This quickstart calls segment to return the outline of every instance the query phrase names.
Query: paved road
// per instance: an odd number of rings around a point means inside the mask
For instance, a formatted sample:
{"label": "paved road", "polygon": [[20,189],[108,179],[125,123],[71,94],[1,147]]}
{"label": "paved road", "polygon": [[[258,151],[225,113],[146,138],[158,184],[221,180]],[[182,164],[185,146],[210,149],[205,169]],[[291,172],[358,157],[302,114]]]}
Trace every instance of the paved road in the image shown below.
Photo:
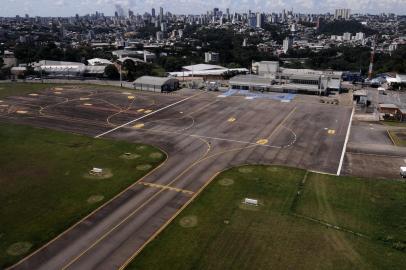
{"label": "paved road", "polygon": [[[104,135],[110,138],[154,144],[168,153],[168,159],[162,166],[128,189],[116,198],[28,258],[16,265],[12,269],[118,269],[127,263],[129,258],[134,256],[161,230],[203,189],[218,172],[233,166],[250,163],[261,164],[280,164],[330,173],[335,173],[338,166],[352,108],[332,105],[296,103],[284,103],[268,100],[246,100],[242,97],[219,98],[215,93],[202,93],[198,95],[186,91],[183,96],[168,96],[158,95],[145,97],[140,106],[155,106],[154,110],[165,107],[186,97],[191,98],[174,106],[150,115],[137,122]],[[98,120],[96,113],[101,119],[113,112],[104,113],[106,109],[101,104],[97,107],[97,100],[107,93],[99,92],[92,96],[93,108],[86,111],[80,104],[73,106],[68,102],[53,106],[48,105],[45,116],[27,117],[8,114],[6,120],[16,122],[48,127],[95,136],[109,129],[105,123]],[[134,107],[113,120],[117,123],[124,123],[137,117],[133,115],[138,107]],[[33,100],[18,100],[18,105],[16,99],[14,106],[25,106]],[[143,123],[142,129],[131,127],[137,123]],[[75,114],[80,115],[81,119],[72,118]],[[116,98],[111,92],[110,102]],[[155,101],[148,103],[148,98]]]}

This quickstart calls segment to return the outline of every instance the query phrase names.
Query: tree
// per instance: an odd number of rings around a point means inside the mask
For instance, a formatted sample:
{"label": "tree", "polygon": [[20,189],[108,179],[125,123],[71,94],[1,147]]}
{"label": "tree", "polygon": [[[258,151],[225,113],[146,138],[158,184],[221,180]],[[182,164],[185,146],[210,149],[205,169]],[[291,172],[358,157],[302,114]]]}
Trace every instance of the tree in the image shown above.
{"label": "tree", "polygon": [[108,79],[115,80],[119,79],[120,75],[116,66],[114,65],[107,65],[105,69],[104,74]]}

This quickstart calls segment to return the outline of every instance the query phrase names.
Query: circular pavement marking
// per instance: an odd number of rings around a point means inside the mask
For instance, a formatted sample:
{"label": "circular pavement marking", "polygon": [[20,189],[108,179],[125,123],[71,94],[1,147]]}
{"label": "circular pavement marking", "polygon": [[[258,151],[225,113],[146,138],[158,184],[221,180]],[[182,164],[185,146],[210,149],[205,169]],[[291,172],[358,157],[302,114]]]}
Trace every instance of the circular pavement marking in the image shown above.
{"label": "circular pavement marking", "polygon": [[106,168],[104,168],[103,171],[103,173],[99,174],[91,174],[90,171],[84,174],[83,177],[88,179],[99,180],[111,178],[113,175],[113,174],[110,169]]}
{"label": "circular pavement marking", "polygon": [[129,160],[133,160],[138,158],[142,156],[134,153],[125,153],[121,155],[120,154],[120,158]]}
{"label": "circular pavement marking", "polygon": [[192,216],[187,216],[182,218],[179,222],[180,226],[184,228],[189,228],[196,227],[198,223],[198,221],[197,216],[191,215]]}
{"label": "circular pavement marking", "polygon": [[220,179],[218,183],[220,184],[218,185],[225,186],[229,186],[234,184],[234,180],[230,178],[224,178]]}
{"label": "circular pavement marking", "polygon": [[104,198],[104,196],[102,195],[94,195],[90,196],[87,200],[87,201],[90,205],[91,204],[97,203],[103,200]]}
{"label": "circular pavement marking", "polygon": [[252,173],[253,171],[253,169],[251,168],[245,167],[241,167],[243,168],[239,168],[238,171],[241,173]]}
{"label": "circular pavement marking", "polygon": [[163,157],[163,154],[159,152],[155,152],[153,153],[152,153],[148,156],[151,158],[155,159],[159,159]]}
{"label": "circular pavement marking", "polygon": [[18,256],[26,253],[31,249],[32,245],[30,242],[17,242],[8,247],[7,252],[7,254],[14,256]]}
{"label": "circular pavement marking", "polygon": [[152,168],[152,165],[148,164],[142,164],[144,165],[140,165],[136,166],[136,170],[143,171],[144,171],[148,170]]}
{"label": "circular pavement marking", "polygon": [[268,140],[266,139],[261,139],[256,142],[257,144],[264,145],[268,143]]}

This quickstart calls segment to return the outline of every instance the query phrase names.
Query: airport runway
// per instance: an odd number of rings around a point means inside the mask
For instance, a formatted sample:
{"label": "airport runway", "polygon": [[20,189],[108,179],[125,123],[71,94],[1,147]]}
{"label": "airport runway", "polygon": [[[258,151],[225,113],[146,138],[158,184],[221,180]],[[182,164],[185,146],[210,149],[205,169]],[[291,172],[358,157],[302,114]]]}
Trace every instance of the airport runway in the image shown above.
{"label": "airport runway", "polygon": [[218,173],[227,168],[243,164],[278,164],[335,174],[339,165],[342,150],[349,123],[352,108],[327,104],[310,104],[293,101],[289,103],[266,99],[249,100],[241,96],[219,97],[217,93],[183,90],[175,94],[160,94],[140,92],[129,93],[106,90],[92,90],[88,87],[44,91],[37,96],[11,97],[3,100],[11,106],[0,114],[2,121],[27,124],[93,136],[104,135],[101,137],[153,144],[167,153],[168,159],[159,167],[98,210],[46,245],[16,265],[11,269],[121,269],[185,207],[191,202]]}

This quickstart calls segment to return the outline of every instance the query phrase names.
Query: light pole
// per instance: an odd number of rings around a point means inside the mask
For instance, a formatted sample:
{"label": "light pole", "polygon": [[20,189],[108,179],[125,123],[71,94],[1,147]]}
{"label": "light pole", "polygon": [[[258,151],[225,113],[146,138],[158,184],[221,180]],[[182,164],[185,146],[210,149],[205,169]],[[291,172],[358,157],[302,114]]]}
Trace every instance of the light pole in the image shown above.
{"label": "light pole", "polygon": [[121,64],[119,64],[119,68],[120,82],[120,87],[122,87],[122,68]]}

